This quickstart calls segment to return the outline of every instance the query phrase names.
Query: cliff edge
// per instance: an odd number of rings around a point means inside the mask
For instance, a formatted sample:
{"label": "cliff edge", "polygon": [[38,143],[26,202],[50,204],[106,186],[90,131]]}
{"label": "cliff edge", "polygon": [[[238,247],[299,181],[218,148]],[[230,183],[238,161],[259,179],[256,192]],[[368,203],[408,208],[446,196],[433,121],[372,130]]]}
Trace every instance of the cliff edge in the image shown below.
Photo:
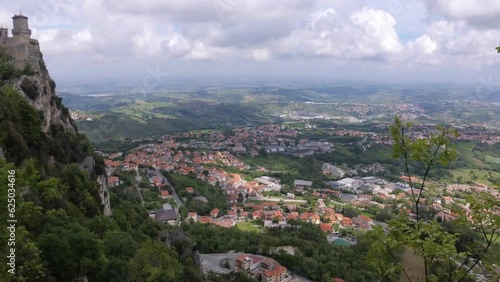
{"label": "cliff edge", "polygon": [[[2,95],[0,99],[0,117],[4,116],[0,122],[0,154],[9,161],[19,163],[28,158],[33,158],[39,161],[40,167],[47,175],[51,175],[63,165],[71,163],[78,163],[81,169],[88,172],[91,178],[99,183],[102,206],[104,215],[111,215],[109,195],[103,161],[97,158],[90,143],[84,135],[79,134],[75,123],[71,118],[68,110],[62,103],[62,99],[56,95],[56,84],[50,75],[43,58],[38,41],[31,38],[31,31],[28,26],[28,18],[22,15],[13,16],[14,27],[10,38],[6,28],[0,28],[0,84]],[[17,95],[22,96],[27,105],[23,101],[19,101]]]}

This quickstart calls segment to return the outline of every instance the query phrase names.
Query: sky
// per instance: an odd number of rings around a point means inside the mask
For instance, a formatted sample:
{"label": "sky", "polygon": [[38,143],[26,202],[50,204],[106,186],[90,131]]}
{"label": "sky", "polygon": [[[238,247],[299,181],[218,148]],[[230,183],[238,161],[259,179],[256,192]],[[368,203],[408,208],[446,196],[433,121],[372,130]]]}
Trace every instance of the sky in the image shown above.
{"label": "sky", "polygon": [[250,0],[5,0],[0,0],[0,22],[5,26],[12,28],[11,16],[20,12],[28,17],[33,39],[38,39],[48,68],[56,81],[85,81],[113,79],[123,80],[151,78],[156,81],[178,77],[250,77],[306,79],[400,82],[421,82],[484,83],[486,87],[500,86],[500,55],[493,49],[500,44],[500,1],[495,0]]}

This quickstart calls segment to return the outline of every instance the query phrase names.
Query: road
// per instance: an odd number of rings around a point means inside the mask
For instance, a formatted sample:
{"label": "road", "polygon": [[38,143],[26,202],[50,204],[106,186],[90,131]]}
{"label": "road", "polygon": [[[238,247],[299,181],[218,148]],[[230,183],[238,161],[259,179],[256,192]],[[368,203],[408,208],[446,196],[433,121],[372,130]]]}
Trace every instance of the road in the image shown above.
{"label": "road", "polygon": [[144,206],[144,202],[140,189],[138,185],[142,179],[142,178],[139,174],[137,170],[136,172],[136,176],[135,178],[136,182],[134,186],[135,189],[138,194],[141,201],[142,206]]}
{"label": "road", "polygon": [[[236,260],[237,257],[243,254],[250,256],[257,257],[264,259],[266,258],[265,256],[255,255],[256,254],[234,253],[216,253],[212,254],[200,254],[202,261],[201,265],[204,273],[206,273],[210,271],[216,273],[221,274],[225,274],[230,272],[231,270],[224,268],[220,266],[220,262],[225,259],[231,259]],[[297,278],[302,282],[315,282],[306,278],[289,272],[291,274],[296,278]]]}
{"label": "road", "polygon": [[166,177],[164,177],[162,173],[158,171],[154,170],[155,171],[151,171],[159,177],[163,179],[163,181],[167,186],[171,188],[172,192],[172,196],[177,206],[177,210],[182,204],[182,203],[181,199],[178,196],[174,188]]}
{"label": "road", "polygon": [[180,207],[183,203],[177,194],[174,188],[169,181],[161,172],[155,170],[151,172],[155,173],[154,174],[163,179],[163,182],[169,187],[172,192],[171,194],[176,204],[175,211],[177,215],[178,219],[177,224],[180,225],[182,220],[180,215],[179,210]]}
{"label": "road", "polygon": [[287,199],[270,197],[264,197],[260,196],[258,197],[249,197],[248,200],[266,201],[277,202],[283,200],[284,203],[307,203],[307,201],[305,200]]}
{"label": "road", "polygon": [[202,260],[202,268],[204,273],[206,273],[210,271],[216,273],[221,274],[225,274],[230,272],[230,270],[222,267],[220,265],[221,260],[226,259],[234,259],[234,260],[242,253],[221,253],[217,254],[200,254],[200,256]]}

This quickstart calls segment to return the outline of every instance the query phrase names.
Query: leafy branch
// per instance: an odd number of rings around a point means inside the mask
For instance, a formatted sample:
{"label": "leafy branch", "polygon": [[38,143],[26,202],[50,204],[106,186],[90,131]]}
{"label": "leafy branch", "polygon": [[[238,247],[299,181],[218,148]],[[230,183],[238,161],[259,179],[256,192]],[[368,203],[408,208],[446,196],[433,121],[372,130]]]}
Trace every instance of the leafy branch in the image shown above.
{"label": "leafy branch", "polygon": [[[435,281],[463,282],[473,278],[470,273],[479,266],[480,270],[488,270],[492,273],[493,265],[488,261],[487,253],[500,237],[500,201],[486,193],[477,194],[467,200],[467,205],[461,207],[456,212],[461,215],[452,225],[452,230],[447,230],[451,226],[439,224],[434,218],[423,217],[420,206],[431,170],[438,164],[445,166],[457,156],[452,144],[451,140],[459,135],[455,129],[437,126],[435,131],[426,136],[410,131],[413,124],[404,122],[397,118],[390,129],[394,143],[393,148],[393,156],[400,159],[403,166],[403,174],[406,178],[411,194],[411,202],[415,209],[415,218],[411,219],[406,214],[390,221],[388,228],[385,232],[380,228],[376,228],[372,234],[378,238],[384,238],[372,243],[368,256],[368,262],[377,269],[382,276],[388,281],[396,281],[391,279],[398,273],[404,274],[406,280],[411,281],[416,278],[411,276],[401,261],[401,255],[404,250],[409,251],[421,258],[425,273],[417,275],[426,282]],[[457,247],[462,240],[466,242],[466,246]],[[460,228],[457,233],[453,229]]]}

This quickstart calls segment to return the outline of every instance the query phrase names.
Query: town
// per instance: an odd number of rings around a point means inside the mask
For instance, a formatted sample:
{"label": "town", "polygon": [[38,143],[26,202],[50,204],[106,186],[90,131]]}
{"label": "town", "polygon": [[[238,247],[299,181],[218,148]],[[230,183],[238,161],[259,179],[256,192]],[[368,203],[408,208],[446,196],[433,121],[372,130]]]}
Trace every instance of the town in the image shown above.
{"label": "town", "polygon": [[[408,184],[408,177],[402,176],[396,181],[389,181],[377,175],[384,171],[384,166],[378,163],[363,167],[364,176],[358,176],[358,171],[345,166],[323,163],[318,173],[330,180],[317,183],[305,178],[295,178],[291,183],[284,183],[263,165],[249,165],[240,158],[240,154],[255,156],[262,154],[280,154],[301,157],[334,152],[335,145],[324,140],[297,138],[298,131],[276,125],[270,125],[251,128],[236,128],[232,133],[210,132],[169,135],[146,142],[127,152],[106,153],[100,152],[105,159],[108,177],[108,187],[123,187],[123,180],[119,177],[125,173],[133,173],[139,197],[143,198],[141,193],[154,191],[151,200],[150,216],[160,222],[171,225],[200,223],[226,228],[232,227],[261,229],[290,227],[300,222],[308,222],[319,226],[332,244],[343,245],[357,244],[356,236],[379,225],[385,228],[387,220],[397,214],[406,214],[410,218],[415,218],[411,197],[414,192]],[[228,273],[230,269],[238,269],[264,281],[294,281],[294,275],[271,259],[255,255],[254,254],[204,254],[205,259],[204,270],[219,273]],[[485,192],[495,197],[500,196],[497,190],[480,183],[466,184],[446,184],[439,193],[426,193],[420,200],[423,209],[438,221],[455,220],[460,212],[468,212],[465,194]],[[225,197],[225,201],[214,202],[213,197],[205,188],[169,181],[170,177],[195,180],[204,183]],[[331,133],[336,135],[365,136],[361,133],[343,130]],[[374,134],[374,142],[388,142],[387,138]],[[222,259],[229,268],[220,267]],[[414,183],[420,180],[412,179]]]}

